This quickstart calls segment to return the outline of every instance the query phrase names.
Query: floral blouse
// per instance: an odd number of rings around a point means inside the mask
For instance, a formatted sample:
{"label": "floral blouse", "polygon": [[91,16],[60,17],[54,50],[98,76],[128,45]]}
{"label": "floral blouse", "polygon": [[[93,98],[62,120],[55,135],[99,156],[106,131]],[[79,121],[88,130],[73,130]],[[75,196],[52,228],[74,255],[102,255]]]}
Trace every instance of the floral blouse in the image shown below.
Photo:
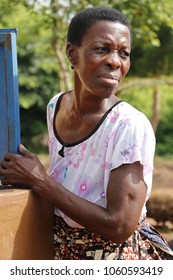
{"label": "floral blouse", "polygon": [[[49,139],[49,145],[50,163],[49,174],[51,178],[58,182],[67,189],[77,195],[85,199],[101,206],[106,207],[106,193],[111,170],[115,169],[123,164],[139,161],[143,166],[143,172],[144,180],[147,186],[147,190],[146,201],[148,200],[151,191],[153,172],[153,161],[155,149],[155,137],[150,123],[144,114],[122,100],[112,106],[104,115],[94,130],[86,137],[75,143],[64,145],[55,129],[54,119],[59,107],[63,93],[59,93],[51,99],[47,107],[47,119]],[[55,207],[55,214],[60,216],[72,227],[82,227]],[[140,221],[146,216],[146,203],[145,201],[141,214]]]}

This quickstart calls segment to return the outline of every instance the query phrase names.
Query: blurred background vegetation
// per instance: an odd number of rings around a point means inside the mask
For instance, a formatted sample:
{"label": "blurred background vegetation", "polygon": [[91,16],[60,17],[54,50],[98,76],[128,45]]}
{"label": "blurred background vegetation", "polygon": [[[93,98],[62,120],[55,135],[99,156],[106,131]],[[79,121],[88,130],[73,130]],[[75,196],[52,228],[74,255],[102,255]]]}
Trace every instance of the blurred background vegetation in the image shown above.
{"label": "blurred background vegetation", "polygon": [[58,92],[72,89],[72,72],[65,53],[66,43],[66,35],[69,22],[72,16],[82,9],[94,6],[109,6],[121,10],[127,17],[131,26],[133,38],[132,52],[131,57],[131,69],[128,75],[122,83],[118,93],[120,97],[133,105],[146,114],[152,124],[157,139],[155,169],[152,195],[148,203],[148,216],[154,218],[156,223],[163,225],[167,222],[171,222],[171,226],[166,228],[166,231],[171,228],[171,235],[165,237],[169,240],[173,237],[173,196],[169,194],[173,193],[172,175],[173,169],[173,50],[173,0],[102,0],[98,1],[74,0],[0,0],[0,28],[17,28],[19,32],[17,38],[19,81],[21,132],[22,143],[28,148],[40,155],[40,158],[47,168],[48,164],[47,153],[48,153],[47,144],[46,107],[51,97]]}
{"label": "blurred background vegetation", "polygon": [[131,26],[133,37],[133,44],[131,58],[131,69],[128,75],[123,82],[118,93],[125,100],[129,102],[147,115],[153,126],[156,135],[157,143],[156,154],[160,156],[173,157],[173,147],[172,143],[173,135],[173,116],[172,112],[173,96],[173,0],[113,0],[109,1],[99,0],[88,1],[66,0],[0,0],[0,28],[17,28],[19,32],[17,37],[19,80],[20,108],[21,116],[21,135],[23,144],[34,151],[47,151],[47,147],[46,106],[50,98],[58,92],[71,89],[73,88],[71,77],[71,70],[65,54],[67,28],[71,17],[78,11],[84,8],[94,6],[110,6],[121,10],[127,17]]}

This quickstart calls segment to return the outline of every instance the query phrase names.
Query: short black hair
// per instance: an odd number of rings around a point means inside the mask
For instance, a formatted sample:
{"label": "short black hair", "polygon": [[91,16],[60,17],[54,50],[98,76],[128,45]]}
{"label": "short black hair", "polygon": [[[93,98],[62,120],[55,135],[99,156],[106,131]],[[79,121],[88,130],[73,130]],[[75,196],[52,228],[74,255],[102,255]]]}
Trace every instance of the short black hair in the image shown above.
{"label": "short black hair", "polygon": [[75,45],[80,46],[84,35],[85,35],[88,29],[97,21],[103,20],[115,22],[118,22],[128,27],[131,36],[131,31],[130,26],[126,17],[119,11],[113,8],[107,7],[96,7],[94,8],[88,8],[81,11],[74,16],[71,21],[68,29],[67,38],[67,42],[71,42],[70,43]]}

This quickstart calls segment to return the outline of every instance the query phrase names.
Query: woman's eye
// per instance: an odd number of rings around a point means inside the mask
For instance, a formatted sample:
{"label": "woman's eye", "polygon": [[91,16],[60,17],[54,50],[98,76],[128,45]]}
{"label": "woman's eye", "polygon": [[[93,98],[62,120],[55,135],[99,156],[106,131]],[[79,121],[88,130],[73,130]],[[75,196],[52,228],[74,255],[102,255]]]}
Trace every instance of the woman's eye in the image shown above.
{"label": "woman's eye", "polygon": [[99,47],[95,50],[97,50],[97,52],[102,53],[108,52],[108,48],[106,47]]}
{"label": "woman's eye", "polygon": [[126,50],[121,50],[119,53],[121,57],[125,59],[129,57],[130,56],[129,52],[125,51]]}

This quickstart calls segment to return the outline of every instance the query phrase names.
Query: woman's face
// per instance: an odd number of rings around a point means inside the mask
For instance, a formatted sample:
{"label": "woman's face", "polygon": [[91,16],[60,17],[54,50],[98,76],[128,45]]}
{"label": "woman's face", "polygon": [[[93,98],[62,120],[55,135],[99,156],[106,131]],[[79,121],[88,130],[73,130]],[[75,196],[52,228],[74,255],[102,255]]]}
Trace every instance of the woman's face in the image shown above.
{"label": "woman's face", "polygon": [[107,98],[116,92],[123,77],[128,73],[130,66],[130,60],[131,40],[129,28],[124,25],[117,23],[109,21],[98,21],[92,25],[84,36],[80,47],[76,47],[74,58],[75,68],[75,86],[82,92],[89,93],[100,97]]}

